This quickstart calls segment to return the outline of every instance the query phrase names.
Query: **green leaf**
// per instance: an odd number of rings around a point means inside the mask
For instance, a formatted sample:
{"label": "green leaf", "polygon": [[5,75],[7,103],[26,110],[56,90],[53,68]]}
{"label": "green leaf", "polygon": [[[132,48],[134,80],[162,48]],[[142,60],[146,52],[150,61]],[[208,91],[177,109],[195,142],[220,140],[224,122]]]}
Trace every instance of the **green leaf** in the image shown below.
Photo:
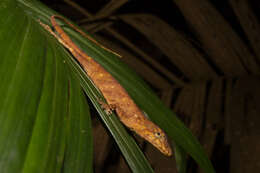
{"label": "green leaf", "polygon": [[178,173],[185,173],[187,169],[187,155],[180,146],[179,146],[175,144],[174,147],[175,145],[174,151],[175,149],[175,158],[176,160]]}
{"label": "green leaf", "polygon": [[69,94],[70,99],[69,112],[69,117],[68,121],[70,122],[68,129],[68,133],[69,135],[67,139],[68,148],[66,150],[64,164],[64,173],[85,172],[92,172],[93,148],[93,143],[91,125],[91,121],[90,117],[89,108],[86,103],[86,99],[84,93],[80,92],[80,87],[77,80],[71,75],[70,96]]}
{"label": "green leaf", "polygon": [[[72,170],[79,170],[79,172],[92,172],[92,152],[93,148],[92,143],[90,116],[87,105],[78,82],[71,78],[71,72],[67,65],[63,63],[64,59],[59,45],[50,41],[40,30],[39,24],[26,15],[22,9],[13,1],[0,2],[0,19],[1,23],[0,32],[0,84],[0,104],[0,149],[1,153],[0,158],[0,172],[8,173],[23,172],[29,173],[42,172],[61,172],[64,163],[66,163],[67,172],[72,172]],[[71,161],[72,158],[76,160]]]}
{"label": "green leaf", "polygon": [[42,95],[39,101],[38,110],[34,124],[33,132],[30,141],[27,151],[26,159],[24,164],[23,173],[32,172],[53,172],[56,170],[60,170],[61,168],[65,150],[65,136],[67,124],[66,119],[67,119],[68,111],[67,107],[68,102],[63,102],[68,100],[68,80],[64,66],[61,62],[56,62],[60,59],[56,58],[52,58],[55,56],[54,51],[55,45],[51,45],[51,47],[47,46],[45,50],[45,59],[46,57],[45,65],[46,69],[45,70],[43,86],[41,93]]}

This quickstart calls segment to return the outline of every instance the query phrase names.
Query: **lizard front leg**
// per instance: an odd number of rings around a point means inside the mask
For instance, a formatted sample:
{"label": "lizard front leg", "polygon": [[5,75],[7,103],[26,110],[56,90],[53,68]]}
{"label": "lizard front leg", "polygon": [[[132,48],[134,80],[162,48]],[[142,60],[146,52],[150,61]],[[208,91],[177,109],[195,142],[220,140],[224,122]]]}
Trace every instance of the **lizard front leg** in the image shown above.
{"label": "lizard front leg", "polygon": [[98,99],[99,104],[100,104],[102,109],[107,113],[105,114],[111,115],[116,108],[116,105],[114,104],[108,104],[103,101],[100,99]]}

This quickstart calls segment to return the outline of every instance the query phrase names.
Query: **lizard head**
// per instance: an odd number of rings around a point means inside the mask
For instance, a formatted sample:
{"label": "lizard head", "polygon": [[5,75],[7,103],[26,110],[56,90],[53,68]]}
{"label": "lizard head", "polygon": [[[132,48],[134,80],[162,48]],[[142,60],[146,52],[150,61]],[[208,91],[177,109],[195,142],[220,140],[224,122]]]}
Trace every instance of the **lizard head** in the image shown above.
{"label": "lizard head", "polygon": [[145,139],[153,145],[164,154],[167,156],[171,156],[172,155],[172,151],[166,135],[160,128],[150,121],[145,121],[146,125],[142,128],[140,129],[136,129],[135,132]]}
{"label": "lizard head", "polygon": [[140,136],[149,142],[154,146],[160,151],[167,156],[171,156],[172,155],[172,151],[166,135],[163,130],[162,130],[145,116],[145,115],[140,112],[135,113],[133,117],[130,113],[130,115],[118,108],[116,110],[120,118],[120,119],[123,123],[125,125]]}

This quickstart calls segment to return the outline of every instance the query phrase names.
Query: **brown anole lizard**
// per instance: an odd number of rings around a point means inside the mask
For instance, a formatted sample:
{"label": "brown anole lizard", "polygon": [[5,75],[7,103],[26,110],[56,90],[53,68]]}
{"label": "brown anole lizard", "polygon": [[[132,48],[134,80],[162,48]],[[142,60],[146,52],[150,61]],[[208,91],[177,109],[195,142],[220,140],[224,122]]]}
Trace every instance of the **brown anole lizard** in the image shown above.
{"label": "brown anole lizard", "polygon": [[40,24],[59,41],[62,45],[66,47],[82,66],[87,74],[102,93],[108,104],[109,105],[104,106],[103,102],[103,107],[107,107],[106,112],[111,112],[110,108],[112,107],[116,112],[119,118],[123,124],[135,132],[153,145],[158,149],[164,154],[168,156],[172,156],[172,151],[170,146],[168,142],[166,134],[160,128],[147,118],[134,102],[129,95],[125,89],[121,86],[117,80],[98,63],[79,48],[70,38],[56,22],[56,17],[62,20],[71,27],[84,36],[101,47],[115,54],[114,52],[102,46],[97,42],[89,36],[82,31],[78,29],[64,18],[60,16],[54,15],[51,17],[51,21],[54,31],[47,25],[39,21]]}

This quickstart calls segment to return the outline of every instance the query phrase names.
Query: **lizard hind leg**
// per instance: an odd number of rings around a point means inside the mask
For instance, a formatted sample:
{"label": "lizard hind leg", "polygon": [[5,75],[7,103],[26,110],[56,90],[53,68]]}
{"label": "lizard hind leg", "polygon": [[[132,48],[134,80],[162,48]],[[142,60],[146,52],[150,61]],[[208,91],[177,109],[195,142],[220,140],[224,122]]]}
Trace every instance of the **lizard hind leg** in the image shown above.
{"label": "lizard hind leg", "polygon": [[47,31],[52,35],[64,46],[70,50],[71,49],[66,42],[62,40],[60,36],[53,31],[50,26],[43,23],[39,20],[38,19],[39,24]]}
{"label": "lizard hind leg", "polygon": [[60,39],[58,35],[54,33],[54,32],[49,25],[43,23],[39,20],[38,19],[39,24],[47,31],[51,34],[57,39],[59,40]]}

